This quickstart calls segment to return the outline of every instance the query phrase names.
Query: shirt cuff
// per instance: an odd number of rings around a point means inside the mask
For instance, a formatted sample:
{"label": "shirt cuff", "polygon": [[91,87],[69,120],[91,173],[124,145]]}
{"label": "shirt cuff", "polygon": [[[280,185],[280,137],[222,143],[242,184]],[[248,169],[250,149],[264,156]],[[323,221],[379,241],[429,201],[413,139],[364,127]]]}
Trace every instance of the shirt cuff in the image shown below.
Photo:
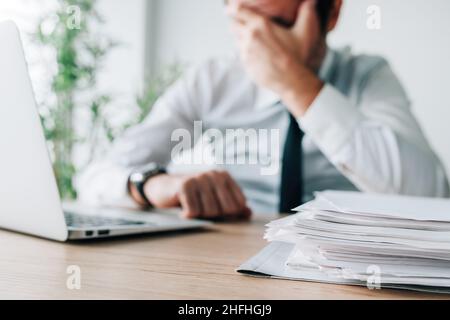
{"label": "shirt cuff", "polygon": [[135,208],[137,206],[129,194],[128,185],[129,175],[131,174],[131,170],[121,168],[113,164],[108,163],[106,164],[95,164],[77,179],[77,184],[79,191],[79,201],[94,206],[109,206],[128,207]]}
{"label": "shirt cuff", "polygon": [[345,146],[355,128],[364,118],[361,114],[341,92],[329,85],[325,85],[324,87],[308,110],[305,115],[297,119],[302,129],[317,145],[324,153],[331,156],[335,154]]}

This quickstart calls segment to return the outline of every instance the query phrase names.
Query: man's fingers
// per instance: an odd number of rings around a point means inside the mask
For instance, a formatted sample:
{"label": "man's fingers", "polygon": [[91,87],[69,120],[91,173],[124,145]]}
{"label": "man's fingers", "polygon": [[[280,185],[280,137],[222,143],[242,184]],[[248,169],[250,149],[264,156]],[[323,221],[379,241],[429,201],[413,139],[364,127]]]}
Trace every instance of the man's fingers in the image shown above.
{"label": "man's fingers", "polygon": [[234,26],[235,30],[239,31],[241,37],[246,34],[250,37],[253,37],[261,35],[271,33],[272,22],[266,17],[242,5],[230,5],[228,9],[229,14],[234,20]]}
{"label": "man's fingers", "polygon": [[206,175],[202,175],[198,180],[200,186],[199,190],[203,211],[203,216],[201,217],[208,218],[214,218],[221,215],[222,211],[217,197],[214,188],[214,183],[210,181],[209,177]]}
{"label": "man's fingers", "polygon": [[232,18],[240,23],[244,24],[248,24],[250,23],[262,19],[260,18],[262,17],[253,11],[240,4],[230,4],[227,8],[227,14]]}
{"label": "man's fingers", "polygon": [[316,28],[318,23],[318,18],[316,10],[316,0],[307,0],[301,4],[299,8],[299,11],[296,23],[293,28],[294,32],[298,35],[304,36],[306,37],[310,35],[314,31],[313,28]]}
{"label": "man's fingers", "polygon": [[202,206],[200,201],[199,194],[195,181],[186,181],[182,186],[178,196],[181,205],[183,210],[183,215],[185,218],[192,219],[199,218],[202,213]]}
{"label": "man's fingers", "polygon": [[252,217],[253,213],[251,209],[247,207],[246,207],[242,215],[243,218],[246,219],[250,219]]}
{"label": "man's fingers", "polygon": [[230,215],[241,215],[246,208],[246,199],[242,192],[240,188],[234,180],[229,173],[225,172],[223,173],[225,189],[227,192],[227,196],[230,202],[230,211],[227,213]]}
{"label": "man's fingers", "polygon": [[222,214],[227,215],[231,215],[236,214],[237,207],[233,198],[230,193],[230,190],[228,190],[227,179],[226,181],[225,173],[219,172],[214,172],[211,178],[215,181],[214,186],[220,206],[222,210]]}
{"label": "man's fingers", "polygon": [[246,205],[246,199],[240,187],[239,186],[231,176],[227,173],[227,183],[232,194],[232,195],[240,209],[245,209]]}
{"label": "man's fingers", "polygon": [[237,21],[233,21],[233,22],[231,25],[231,30],[234,35],[240,40],[242,39],[244,34],[245,28],[241,23]]}

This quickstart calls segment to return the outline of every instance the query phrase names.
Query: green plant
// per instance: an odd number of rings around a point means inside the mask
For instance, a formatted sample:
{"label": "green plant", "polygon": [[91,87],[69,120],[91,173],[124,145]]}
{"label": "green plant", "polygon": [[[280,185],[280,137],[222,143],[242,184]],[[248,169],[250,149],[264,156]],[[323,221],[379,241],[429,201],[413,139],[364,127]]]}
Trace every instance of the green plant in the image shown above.
{"label": "green plant", "polygon": [[[78,169],[74,162],[74,155],[75,149],[78,144],[86,143],[90,145],[90,157],[84,167],[95,158],[94,154],[100,141],[106,140],[111,142],[127,128],[142,121],[148,114],[152,106],[165,89],[182,73],[179,64],[175,64],[159,75],[149,80],[145,89],[136,99],[137,114],[129,123],[117,126],[111,123],[107,111],[111,106],[112,96],[97,91],[97,76],[105,57],[117,44],[106,36],[98,33],[104,21],[96,10],[96,0],[54,0],[58,5],[56,12],[41,19],[36,32],[35,38],[39,44],[51,49],[55,54],[56,71],[51,80],[51,91],[56,95],[53,103],[46,102],[40,106],[41,117],[53,162],[55,174],[61,195],[65,199],[75,199],[77,195],[74,185],[74,178]],[[76,126],[76,116],[78,111],[88,109],[89,123],[82,124],[89,129],[81,135]]]}
{"label": "green plant", "polygon": [[[75,114],[78,107],[89,105],[93,124],[98,123],[101,116],[101,110],[107,106],[111,99],[109,95],[97,93],[90,97],[90,101],[84,101],[80,104],[79,97],[81,92],[95,88],[97,81],[97,72],[103,59],[115,44],[107,37],[93,33],[91,29],[96,24],[103,24],[102,20],[95,8],[96,0],[57,0],[58,8],[54,16],[46,16],[39,23],[36,37],[39,43],[53,49],[55,53],[57,70],[52,78],[51,87],[56,97],[54,105],[46,105],[47,114],[41,115],[46,137],[49,142],[54,164],[54,169],[62,198],[76,199],[76,191],[74,187],[73,180],[76,172],[76,168],[73,162],[73,154],[76,143],[82,138],[77,136],[75,128]],[[78,12],[69,10],[74,7]],[[77,14],[81,15],[79,17],[73,16]],[[48,31],[48,25],[52,25]]]}

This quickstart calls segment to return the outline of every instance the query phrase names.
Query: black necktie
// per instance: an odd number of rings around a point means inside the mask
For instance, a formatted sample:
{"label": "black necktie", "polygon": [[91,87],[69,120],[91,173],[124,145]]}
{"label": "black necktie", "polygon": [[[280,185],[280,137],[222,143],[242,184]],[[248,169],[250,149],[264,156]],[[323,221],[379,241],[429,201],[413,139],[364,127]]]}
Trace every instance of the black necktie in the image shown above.
{"label": "black necktie", "polygon": [[283,154],[282,164],[281,185],[280,200],[279,213],[290,213],[295,208],[302,204],[303,192],[303,160],[302,141],[304,134],[295,118],[290,114],[290,122]]}

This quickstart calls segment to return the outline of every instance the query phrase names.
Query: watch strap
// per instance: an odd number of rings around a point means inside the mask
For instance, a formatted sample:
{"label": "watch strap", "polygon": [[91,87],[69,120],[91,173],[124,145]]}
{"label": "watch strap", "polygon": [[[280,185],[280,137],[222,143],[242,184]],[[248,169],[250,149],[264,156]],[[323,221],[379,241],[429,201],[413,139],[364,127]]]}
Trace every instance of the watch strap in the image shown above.
{"label": "watch strap", "polygon": [[[150,202],[145,193],[145,184],[152,178],[158,175],[167,173],[166,169],[156,164],[152,163],[144,167],[134,170],[134,172],[130,177],[131,184],[135,187],[142,199],[144,199],[146,203],[149,207],[153,207],[152,203]],[[141,177],[138,181],[131,179],[132,175],[137,173]]]}

